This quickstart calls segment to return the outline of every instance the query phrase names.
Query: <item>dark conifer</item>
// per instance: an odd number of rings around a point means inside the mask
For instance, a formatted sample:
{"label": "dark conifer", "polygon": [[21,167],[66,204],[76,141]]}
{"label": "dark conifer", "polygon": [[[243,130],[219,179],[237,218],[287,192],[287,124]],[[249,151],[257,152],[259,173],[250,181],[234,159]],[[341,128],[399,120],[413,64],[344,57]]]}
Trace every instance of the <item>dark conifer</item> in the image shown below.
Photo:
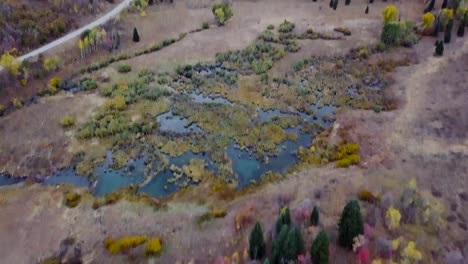
{"label": "dark conifer", "polygon": [[351,249],[353,244],[353,239],[359,235],[363,233],[364,229],[362,216],[360,210],[360,206],[356,200],[351,200],[345,207],[341,216],[339,224],[339,244],[344,247]]}
{"label": "dark conifer", "polygon": [[251,232],[249,239],[249,255],[252,260],[258,260],[262,259],[265,255],[266,250],[266,246],[261,225],[257,222]]}
{"label": "dark conifer", "polygon": [[367,6],[365,10],[365,14],[368,14],[369,12],[369,6]]}

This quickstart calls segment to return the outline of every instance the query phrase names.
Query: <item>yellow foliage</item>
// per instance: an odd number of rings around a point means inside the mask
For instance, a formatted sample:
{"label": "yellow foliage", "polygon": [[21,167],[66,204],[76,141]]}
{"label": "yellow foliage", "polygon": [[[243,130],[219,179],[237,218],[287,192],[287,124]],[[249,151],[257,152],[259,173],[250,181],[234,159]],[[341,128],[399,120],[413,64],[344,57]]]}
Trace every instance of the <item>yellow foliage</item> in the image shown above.
{"label": "yellow foliage", "polygon": [[402,253],[402,257],[407,260],[411,262],[409,263],[416,263],[421,260],[422,260],[422,253],[418,250],[416,249],[415,242],[411,241],[410,241]]}
{"label": "yellow foliage", "polygon": [[445,27],[449,21],[453,19],[453,9],[444,8],[446,9],[442,9],[441,14],[442,19],[442,23]]}
{"label": "yellow foliage", "polygon": [[69,116],[64,116],[66,117],[63,117],[61,121],[61,125],[64,127],[69,127],[73,126],[75,122],[73,117]]}
{"label": "yellow foliage", "polygon": [[105,110],[116,110],[121,111],[126,109],[127,108],[125,99],[123,97],[119,96],[107,101],[104,106]]}
{"label": "yellow foliage", "polygon": [[52,71],[56,70],[58,66],[59,59],[56,55],[55,57],[47,58],[44,61],[43,66],[46,71]]}
{"label": "yellow foliage", "polygon": [[431,13],[427,13],[422,16],[423,25],[423,29],[426,30],[432,27],[433,23],[435,19],[434,15]]}
{"label": "yellow foliage", "polygon": [[157,255],[161,252],[162,248],[160,239],[158,238],[154,238],[150,240],[149,241],[145,250],[145,254],[148,256],[153,255]]}
{"label": "yellow foliage", "polygon": [[231,258],[233,264],[239,264],[240,262],[240,257],[238,252],[234,252]]}
{"label": "yellow foliage", "polygon": [[20,74],[20,70],[22,63],[14,57],[14,56],[7,52],[0,57],[0,66],[4,68],[12,75],[16,77],[17,76]]}
{"label": "yellow foliage", "polygon": [[213,217],[217,218],[221,218],[225,217],[227,213],[226,212],[225,210],[213,210],[212,213]]}
{"label": "yellow foliage", "polygon": [[23,106],[21,100],[20,100],[16,98],[14,98],[12,102],[14,107],[18,109],[22,108]]}
{"label": "yellow foliage", "polygon": [[408,188],[415,190],[417,190],[417,183],[416,179],[412,179],[408,184]]}
{"label": "yellow foliage", "polygon": [[386,219],[387,225],[390,230],[394,230],[398,228],[400,224],[401,216],[400,212],[396,209],[392,207],[388,209],[386,213]]}
{"label": "yellow foliage", "polygon": [[137,236],[133,237],[126,237],[122,238],[118,241],[115,241],[111,238],[105,239],[104,244],[106,248],[111,255],[115,255],[118,254],[123,251],[126,251],[131,248],[134,248],[145,243],[147,240],[147,238],[143,236]]}
{"label": "yellow foliage", "polygon": [[399,16],[399,14],[398,10],[395,6],[391,5],[389,5],[384,9],[382,13],[383,19],[384,24],[387,24],[393,21],[397,21]]}
{"label": "yellow foliage", "polygon": [[20,82],[20,84],[22,87],[26,87],[27,83],[27,80],[26,79],[22,79]]}
{"label": "yellow foliage", "polygon": [[399,238],[392,240],[392,247],[395,252],[399,247],[401,239],[402,238]]}

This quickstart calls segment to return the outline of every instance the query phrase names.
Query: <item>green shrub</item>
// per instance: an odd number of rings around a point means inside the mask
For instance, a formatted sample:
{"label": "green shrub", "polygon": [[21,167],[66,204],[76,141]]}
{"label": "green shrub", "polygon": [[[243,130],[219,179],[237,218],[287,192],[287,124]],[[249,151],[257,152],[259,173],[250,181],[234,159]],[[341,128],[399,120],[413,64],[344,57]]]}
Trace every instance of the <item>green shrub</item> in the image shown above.
{"label": "green shrub", "polygon": [[287,41],[286,44],[285,51],[289,52],[294,53],[299,51],[301,47],[300,46],[296,41]]}
{"label": "green shrub", "polygon": [[131,71],[131,66],[129,65],[124,65],[126,64],[118,66],[117,71],[120,73],[127,73]]}
{"label": "green shrub", "polygon": [[64,116],[66,117],[62,118],[61,123],[62,127],[67,128],[73,126],[75,122],[73,117],[69,116]]}
{"label": "green shrub", "polygon": [[399,23],[395,22],[391,22],[393,23],[388,23],[384,25],[383,30],[381,36],[381,41],[387,46],[395,46],[399,45],[399,41],[401,33],[401,29]]}
{"label": "green shrub", "polygon": [[202,29],[205,29],[203,30],[208,29],[209,29],[210,25],[210,23],[208,22],[203,22],[202,25]]}
{"label": "green shrub", "polygon": [[269,30],[273,30],[275,27],[275,26],[271,24],[267,26],[268,31]]}
{"label": "green shrub", "polygon": [[295,24],[290,22],[286,20],[284,20],[284,22],[280,24],[279,28],[279,32],[282,33],[289,33],[293,31],[295,27]]}
{"label": "green shrub", "polygon": [[230,4],[228,0],[218,0],[213,4],[212,8],[212,12],[215,17],[215,18],[218,23],[218,25],[223,26],[233,15],[232,11],[230,8]]}
{"label": "green shrub", "polygon": [[86,79],[81,82],[81,86],[85,91],[92,90],[96,89],[98,86],[95,80],[90,79]]}
{"label": "green shrub", "polygon": [[355,200],[351,200],[345,207],[342,213],[341,218],[339,224],[339,244],[343,247],[351,249],[353,244],[353,239],[364,232],[363,221],[358,202]]}
{"label": "green shrub", "polygon": [[273,65],[273,61],[271,59],[268,59],[264,60],[257,60],[252,63],[252,68],[254,72],[258,75],[266,73],[267,71],[271,69]]}

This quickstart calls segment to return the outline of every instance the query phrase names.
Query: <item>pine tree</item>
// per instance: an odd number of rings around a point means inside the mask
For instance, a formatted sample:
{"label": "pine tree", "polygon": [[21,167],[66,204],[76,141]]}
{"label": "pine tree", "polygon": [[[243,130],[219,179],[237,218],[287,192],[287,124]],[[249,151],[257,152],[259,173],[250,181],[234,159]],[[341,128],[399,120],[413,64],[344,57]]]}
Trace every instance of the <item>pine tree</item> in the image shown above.
{"label": "pine tree", "polygon": [[345,0],[345,5],[349,5],[351,1],[352,0]]}
{"label": "pine tree", "polygon": [[434,36],[437,38],[440,31],[440,25],[441,27],[439,16],[437,16],[434,22]]}
{"label": "pine tree", "polygon": [[338,1],[339,0],[334,0],[333,7],[334,11],[335,10],[337,9]]}
{"label": "pine tree", "polygon": [[315,226],[317,226],[319,222],[319,211],[317,207],[315,205],[311,214],[311,224]]}
{"label": "pine tree", "polygon": [[444,41],[446,43],[450,43],[451,40],[451,36],[453,27],[453,19],[451,19],[448,23],[445,30]]}
{"label": "pine tree", "polygon": [[442,4],[441,9],[443,9],[447,8],[448,0],[444,0]]}
{"label": "pine tree", "polygon": [[341,218],[339,224],[339,244],[344,247],[351,249],[353,244],[353,239],[360,234],[364,233],[363,221],[358,202],[356,200],[352,200],[346,205],[342,213]]}
{"label": "pine tree", "polygon": [[134,28],[133,35],[133,42],[139,42],[140,40],[140,38],[138,32],[136,28]]}
{"label": "pine tree", "polygon": [[331,7],[329,8],[332,8],[334,4],[334,0],[330,0],[329,6]]}
{"label": "pine tree", "polygon": [[252,260],[258,260],[263,258],[265,254],[266,250],[266,246],[265,241],[263,235],[263,231],[261,225],[257,222],[254,227],[250,235],[249,240],[249,255]]}
{"label": "pine tree", "polygon": [[274,242],[273,247],[273,258],[272,260],[273,264],[283,263],[285,259],[284,253],[283,249],[290,230],[289,226],[287,225],[283,225],[280,230],[276,239]]}
{"label": "pine tree", "polygon": [[285,259],[291,261],[295,261],[299,255],[305,253],[305,249],[304,242],[300,229],[296,227],[289,230],[288,235],[285,242],[283,246],[284,246],[283,250]]}
{"label": "pine tree", "polygon": [[438,56],[442,56],[444,51],[444,44],[442,40],[438,40],[436,43],[435,54]]}
{"label": "pine tree", "polygon": [[458,37],[462,37],[464,36],[465,28],[465,21],[462,19],[460,22],[459,27],[457,31],[457,35]]}
{"label": "pine tree", "polygon": [[370,0],[369,2],[370,4],[374,3],[374,0]]}
{"label": "pine tree", "polygon": [[285,225],[290,226],[291,222],[290,213],[290,211],[288,207],[284,207],[280,210],[280,214],[278,219],[276,223],[276,229],[277,235],[281,230],[282,226]]}
{"label": "pine tree", "polygon": [[369,12],[369,6],[367,6],[365,10],[365,14],[368,14]]}
{"label": "pine tree", "polygon": [[426,13],[430,12],[434,9],[435,1],[436,0],[431,0],[430,2],[424,11],[424,13]]}
{"label": "pine tree", "polygon": [[316,237],[314,240],[310,251],[312,258],[314,264],[328,264],[329,262],[329,239],[327,234],[322,230]]}

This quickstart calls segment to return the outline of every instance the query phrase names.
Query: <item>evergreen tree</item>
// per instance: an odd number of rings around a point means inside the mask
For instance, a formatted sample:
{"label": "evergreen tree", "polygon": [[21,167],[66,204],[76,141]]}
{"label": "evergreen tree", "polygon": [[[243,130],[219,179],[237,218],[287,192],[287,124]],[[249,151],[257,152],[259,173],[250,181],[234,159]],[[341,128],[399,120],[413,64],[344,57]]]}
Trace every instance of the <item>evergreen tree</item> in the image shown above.
{"label": "evergreen tree", "polygon": [[344,247],[351,249],[353,244],[353,239],[360,234],[364,233],[363,221],[358,202],[356,200],[352,200],[346,205],[342,213],[341,218],[339,224],[339,244]]}
{"label": "evergreen tree", "polygon": [[430,0],[430,2],[424,11],[424,13],[426,13],[430,12],[434,9],[435,1],[436,0]]}
{"label": "evergreen tree", "polygon": [[444,41],[446,43],[450,43],[451,40],[451,36],[453,27],[453,19],[451,19],[448,23],[445,30]]}
{"label": "evergreen tree", "polygon": [[290,229],[288,225],[283,225],[280,229],[280,231],[273,245],[273,258],[272,260],[273,264],[276,264],[283,263],[285,259],[284,253],[283,249]]}
{"label": "evergreen tree", "polygon": [[374,0],[370,0],[369,2],[370,4],[374,3]]}
{"label": "evergreen tree", "polygon": [[328,264],[329,262],[329,239],[327,234],[323,231],[321,231],[316,237],[314,240],[310,251],[312,258],[314,264]]}
{"label": "evergreen tree", "polygon": [[368,14],[369,12],[369,6],[367,6],[365,10],[365,14]]}
{"label": "evergreen tree", "polygon": [[338,1],[339,0],[334,0],[333,7],[334,11],[335,10],[337,9]]}
{"label": "evergreen tree", "polygon": [[138,32],[136,28],[134,28],[133,35],[133,42],[139,42],[140,40],[140,38]]}
{"label": "evergreen tree", "polygon": [[457,31],[457,35],[458,37],[462,37],[464,36],[465,28],[465,21],[462,19],[460,22],[459,27]]}
{"label": "evergreen tree", "polygon": [[351,1],[352,0],[345,0],[345,5],[349,5]]}
{"label": "evergreen tree", "polygon": [[331,7],[329,8],[332,8],[334,4],[334,0],[330,0],[329,6]]}
{"label": "evergreen tree", "polygon": [[442,56],[444,51],[444,44],[442,40],[438,40],[436,43],[436,47],[435,52],[437,56]]}
{"label": "evergreen tree", "polygon": [[265,240],[264,240],[262,227],[261,227],[260,223],[257,222],[251,232],[249,240],[249,255],[252,260],[257,260],[261,259],[265,256],[266,248]]}
{"label": "evergreen tree", "polygon": [[305,253],[305,249],[304,242],[301,231],[300,229],[296,227],[297,228],[291,228],[288,233],[288,235],[285,242],[283,246],[284,246],[283,251],[285,259],[291,261],[295,261],[299,255]]}
{"label": "evergreen tree", "polygon": [[441,27],[439,16],[437,16],[434,22],[434,36],[437,38],[440,31],[440,27]]}
{"label": "evergreen tree", "polygon": [[443,9],[447,8],[448,0],[444,0],[442,4],[441,9]]}
{"label": "evergreen tree", "polygon": [[291,222],[290,213],[290,211],[288,207],[284,207],[280,210],[280,214],[278,219],[276,223],[276,229],[277,235],[281,230],[282,226],[285,225],[290,226]]}
{"label": "evergreen tree", "polygon": [[317,207],[315,205],[311,214],[311,224],[315,226],[317,226],[319,222],[319,211]]}

